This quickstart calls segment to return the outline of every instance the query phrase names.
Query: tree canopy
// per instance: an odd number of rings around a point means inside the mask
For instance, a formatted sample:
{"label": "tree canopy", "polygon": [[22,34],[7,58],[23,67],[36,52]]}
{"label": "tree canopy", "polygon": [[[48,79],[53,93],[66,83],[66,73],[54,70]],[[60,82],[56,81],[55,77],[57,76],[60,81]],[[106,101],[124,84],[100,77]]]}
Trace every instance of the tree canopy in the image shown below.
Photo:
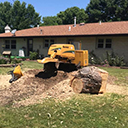
{"label": "tree canopy", "polygon": [[74,22],[74,18],[76,15],[77,19],[76,18],[77,22],[77,23],[86,22],[87,18],[88,20],[88,15],[86,14],[84,9],[81,9],[77,7],[70,7],[72,8],[68,8],[64,11],[61,11],[61,12],[56,15],[58,16],[51,17],[53,16],[49,17],[44,17],[43,19],[43,23],[44,21],[43,25],[54,25],[69,24],[73,24]]}
{"label": "tree canopy", "polygon": [[78,22],[76,23],[86,22],[87,18],[88,20],[88,15],[86,14],[84,9],[81,9],[77,7],[70,7],[72,8],[68,8],[64,11],[57,14],[57,18],[58,16],[61,20],[62,18],[62,24],[73,24],[74,20],[75,15],[77,17],[76,21]]}
{"label": "tree canopy", "polygon": [[4,32],[4,28],[7,24],[13,29],[17,29],[19,30],[36,26],[38,24],[42,25],[43,26],[53,25],[72,24],[74,23],[74,17],[76,17],[76,19],[77,23],[86,22],[90,22],[90,23],[94,22],[98,22],[100,21],[104,22],[117,21],[127,21],[128,19],[128,0],[90,0],[90,2],[87,6],[86,9],[81,9],[75,6],[75,7],[68,8],[64,11],[59,12],[56,16],[52,16],[44,17],[42,19],[42,24],[41,21],[41,16],[35,11],[34,7],[30,4],[27,5],[27,7],[25,2],[20,3],[20,2],[21,1],[17,0],[13,3],[13,5],[8,2],[0,3],[0,33],[3,32]]}
{"label": "tree canopy", "polygon": [[0,33],[4,32],[4,28],[7,24],[12,28],[10,29],[15,29],[22,30],[20,29],[30,28],[40,23],[41,17],[37,12],[36,13],[34,7],[30,4],[29,3],[27,7],[25,2],[22,2],[21,4],[19,0],[16,0],[13,5],[8,2],[0,3]]}
{"label": "tree canopy", "polygon": [[43,17],[43,24],[40,25],[44,26],[57,25],[61,25],[62,23],[62,19],[58,18],[60,17],[54,16],[50,16],[46,17]]}
{"label": "tree canopy", "polygon": [[[67,8],[65,11],[61,11],[61,12],[56,15],[58,16],[52,17],[45,17],[45,19],[43,19],[43,21],[45,25],[49,25],[48,21],[50,20],[51,21],[55,21],[52,23],[50,22],[50,25],[69,24],[73,24],[74,20],[72,19],[76,16],[77,23],[85,22],[89,22],[89,23],[102,21],[103,22],[120,21],[127,21],[128,19],[128,0],[90,0],[90,2],[87,6],[85,10],[80,8],[76,7]],[[58,22],[56,19],[58,19],[59,18]]]}
{"label": "tree canopy", "polygon": [[100,21],[100,20],[104,22],[115,21],[121,21],[128,20],[128,0],[91,0],[87,7],[85,12],[88,14],[89,18],[88,17],[88,22],[96,22]]}

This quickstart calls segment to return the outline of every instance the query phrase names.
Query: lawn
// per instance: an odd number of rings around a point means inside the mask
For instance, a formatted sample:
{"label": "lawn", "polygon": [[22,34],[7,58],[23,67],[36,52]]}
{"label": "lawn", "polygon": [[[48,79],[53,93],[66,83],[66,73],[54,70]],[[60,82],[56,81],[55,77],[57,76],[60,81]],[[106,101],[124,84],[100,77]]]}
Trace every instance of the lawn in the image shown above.
{"label": "lawn", "polygon": [[114,83],[117,85],[127,86],[128,88],[128,69],[112,68],[113,67],[109,68],[111,67],[103,67],[101,68],[107,71],[108,71],[109,75],[115,77],[115,79]]}
{"label": "lawn", "polygon": [[[67,100],[63,101],[55,100],[51,98],[42,100],[42,104],[37,104],[24,107],[25,106],[23,106],[19,108],[13,108],[12,106],[8,106],[0,107],[0,128],[126,128],[128,125],[128,95],[122,95],[111,93],[107,93],[103,95],[77,94],[75,95],[71,98]],[[117,84],[121,86],[128,86],[128,69],[111,68],[105,67],[106,68],[101,68],[109,72],[109,75],[114,78],[117,78],[113,80],[116,80],[114,84]],[[29,69],[42,69],[43,65],[36,63],[38,62],[28,61],[23,61],[22,70],[25,71]],[[0,72],[1,74],[5,74],[10,70],[14,68],[12,68],[0,68]]]}
{"label": "lawn", "polygon": [[96,96],[81,94],[82,95],[77,95],[72,98],[72,99],[64,101],[56,101],[52,99],[47,99],[43,101],[42,100],[42,104],[37,104],[30,106],[17,108],[7,107],[0,107],[0,127],[3,128],[55,128],[105,128],[126,128],[128,125],[128,97],[123,96],[116,94],[106,94],[103,96]]}
{"label": "lawn", "polygon": [[[24,61],[22,62],[23,66],[22,64],[21,67],[22,71],[26,71],[30,69],[43,69],[43,64],[40,64],[36,61]],[[8,67],[4,68],[0,67],[0,74],[5,75],[10,71],[14,69],[14,67]]]}

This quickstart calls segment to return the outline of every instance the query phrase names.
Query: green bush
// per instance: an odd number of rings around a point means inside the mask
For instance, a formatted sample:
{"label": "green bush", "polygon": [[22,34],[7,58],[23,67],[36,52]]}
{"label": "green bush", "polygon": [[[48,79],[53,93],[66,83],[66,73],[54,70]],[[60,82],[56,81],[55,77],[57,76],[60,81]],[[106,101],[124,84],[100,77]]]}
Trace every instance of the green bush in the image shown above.
{"label": "green bush", "polygon": [[104,55],[104,59],[100,59],[102,58],[96,56],[94,52],[95,51],[91,51],[89,54],[89,60],[90,64],[91,64],[95,65],[93,64],[97,65],[112,66],[124,66],[125,65],[124,58],[119,56],[113,52],[109,53],[110,52],[106,52],[106,55]]}
{"label": "green bush", "polygon": [[30,60],[36,60],[38,57],[38,53],[36,52],[31,52],[30,50],[30,55],[29,56]]}
{"label": "green bush", "polygon": [[9,63],[9,60],[11,59],[1,56],[0,57],[0,64],[5,64]]}
{"label": "green bush", "polygon": [[22,61],[22,59],[14,58],[15,59],[11,59],[11,63],[13,64],[17,63],[21,63]]}
{"label": "green bush", "polygon": [[99,64],[97,65],[102,65],[102,59],[101,58],[96,56],[94,52],[95,51],[91,51],[89,54],[89,63],[94,65]]}
{"label": "green bush", "polygon": [[108,53],[110,52],[106,52],[106,58],[110,66],[124,66],[125,64],[123,56],[121,57],[120,57],[116,54],[114,52]]}
{"label": "green bush", "polygon": [[21,63],[22,59],[18,58],[14,58],[16,57],[10,59],[6,57],[5,57],[0,54],[0,64],[8,64],[9,63],[13,64],[17,63]]}

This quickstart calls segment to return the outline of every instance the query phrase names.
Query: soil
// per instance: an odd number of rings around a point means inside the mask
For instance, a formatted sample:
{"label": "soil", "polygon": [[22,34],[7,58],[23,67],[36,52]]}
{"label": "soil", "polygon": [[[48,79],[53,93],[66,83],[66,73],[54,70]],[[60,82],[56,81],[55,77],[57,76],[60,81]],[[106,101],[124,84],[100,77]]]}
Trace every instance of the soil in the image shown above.
{"label": "soil", "polygon": [[[52,74],[48,74],[41,70],[33,69],[35,70],[29,70],[23,73],[25,75],[21,77],[21,78],[14,82],[10,84],[9,81],[9,80],[11,77],[11,75],[0,75],[0,104],[4,106],[5,105],[11,104],[15,107],[26,106],[32,104],[39,103],[43,101],[43,99],[46,99],[51,97],[55,99],[58,99],[63,100],[69,98],[73,95],[75,94],[72,89],[69,85],[71,74],[72,73],[66,73],[62,71],[58,71],[58,73]],[[107,88],[107,92],[111,92],[115,93],[124,94],[128,95],[128,91],[126,91],[126,89],[128,90],[128,88],[124,88],[120,86],[114,85],[113,86],[113,82],[115,78],[109,77],[108,80]]]}
{"label": "soil", "polygon": [[44,70],[30,70],[26,72],[25,71],[24,76],[21,77],[21,78],[14,82],[10,84],[8,80],[12,77],[10,76],[4,75],[3,77],[1,74],[0,79],[1,80],[0,87],[0,101],[1,105],[4,105],[11,104],[15,106],[27,105],[39,102],[43,99],[41,98],[46,98],[53,97],[59,99],[63,99],[67,98],[71,95],[74,94],[71,87],[69,87],[69,81],[70,83],[69,74],[71,73],[66,73],[62,71],[58,71],[58,73],[52,74],[48,74],[44,72],[42,71]]}

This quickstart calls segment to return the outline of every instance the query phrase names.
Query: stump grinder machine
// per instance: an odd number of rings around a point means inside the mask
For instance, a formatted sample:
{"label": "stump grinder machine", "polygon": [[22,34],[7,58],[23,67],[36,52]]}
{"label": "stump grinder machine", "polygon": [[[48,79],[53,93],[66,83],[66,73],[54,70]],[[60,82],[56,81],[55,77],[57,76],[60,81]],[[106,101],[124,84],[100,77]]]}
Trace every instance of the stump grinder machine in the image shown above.
{"label": "stump grinder machine", "polygon": [[45,58],[41,60],[37,59],[38,63],[44,64],[44,71],[47,72],[54,72],[58,70],[71,71],[72,69],[72,71],[78,68],[79,67],[84,66],[88,66],[88,51],[86,50],[75,50],[75,49],[74,45],[70,44],[55,44],[51,45],[48,51],[48,53],[49,57],[45,57]]}

